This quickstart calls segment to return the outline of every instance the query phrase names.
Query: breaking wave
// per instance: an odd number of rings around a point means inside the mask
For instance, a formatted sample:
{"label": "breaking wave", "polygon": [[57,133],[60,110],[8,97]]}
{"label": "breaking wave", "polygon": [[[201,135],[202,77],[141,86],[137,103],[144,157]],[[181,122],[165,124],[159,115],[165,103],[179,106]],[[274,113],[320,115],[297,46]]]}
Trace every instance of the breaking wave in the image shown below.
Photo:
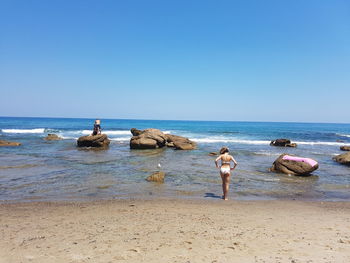
{"label": "breaking wave", "polygon": [[4,133],[22,133],[20,134],[25,133],[44,133],[45,131],[45,129],[43,128],[36,128],[34,129],[1,129],[1,132]]}

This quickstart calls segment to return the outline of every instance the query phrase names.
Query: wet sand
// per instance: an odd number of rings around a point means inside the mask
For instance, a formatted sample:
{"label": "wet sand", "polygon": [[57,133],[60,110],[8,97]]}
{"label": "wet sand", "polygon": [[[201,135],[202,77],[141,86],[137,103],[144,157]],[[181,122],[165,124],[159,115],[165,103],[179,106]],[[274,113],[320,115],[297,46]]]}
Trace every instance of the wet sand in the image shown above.
{"label": "wet sand", "polygon": [[330,262],[350,262],[350,202],[312,202],[290,201],[223,201],[218,199],[201,201],[185,200],[132,200],[68,203],[67,202],[0,204],[0,263],[25,262],[158,262]]}

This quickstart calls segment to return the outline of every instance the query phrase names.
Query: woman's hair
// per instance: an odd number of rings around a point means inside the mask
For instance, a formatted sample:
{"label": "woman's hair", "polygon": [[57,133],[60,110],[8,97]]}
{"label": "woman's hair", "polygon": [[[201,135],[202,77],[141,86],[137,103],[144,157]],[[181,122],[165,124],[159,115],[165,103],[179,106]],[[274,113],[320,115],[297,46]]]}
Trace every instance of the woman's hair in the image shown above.
{"label": "woman's hair", "polygon": [[222,147],[220,151],[220,154],[225,154],[223,153],[229,152],[229,151],[228,147]]}

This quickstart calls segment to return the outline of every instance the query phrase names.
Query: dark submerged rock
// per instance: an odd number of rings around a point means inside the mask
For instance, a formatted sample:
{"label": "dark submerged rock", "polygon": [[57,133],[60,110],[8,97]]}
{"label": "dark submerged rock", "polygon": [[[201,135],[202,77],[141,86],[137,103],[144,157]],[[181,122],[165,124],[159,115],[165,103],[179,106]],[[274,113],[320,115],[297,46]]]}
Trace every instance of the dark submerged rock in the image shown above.
{"label": "dark submerged rock", "polygon": [[318,169],[319,165],[317,164],[313,166],[306,162],[303,162],[288,160],[283,159],[283,157],[288,154],[282,154],[275,160],[270,170],[274,172],[281,172],[287,174],[302,176],[308,175],[317,169]]}
{"label": "dark submerged rock", "polygon": [[109,146],[110,142],[106,134],[101,134],[97,135],[92,135],[84,136],[80,137],[77,141],[77,146],[80,147],[88,147],[105,148]]}
{"label": "dark submerged rock", "polygon": [[341,154],[334,157],[333,156],[333,160],[341,164],[348,165],[350,165],[350,152],[346,152],[348,153]]}
{"label": "dark submerged rock", "polygon": [[18,142],[4,141],[6,140],[0,140],[0,146],[5,146],[3,147],[10,146],[19,146],[22,144]]}
{"label": "dark submerged rock", "polygon": [[288,139],[277,139],[270,142],[271,147],[272,146],[287,147],[297,147],[297,144],[295,143],[290,143],[292,142]]}

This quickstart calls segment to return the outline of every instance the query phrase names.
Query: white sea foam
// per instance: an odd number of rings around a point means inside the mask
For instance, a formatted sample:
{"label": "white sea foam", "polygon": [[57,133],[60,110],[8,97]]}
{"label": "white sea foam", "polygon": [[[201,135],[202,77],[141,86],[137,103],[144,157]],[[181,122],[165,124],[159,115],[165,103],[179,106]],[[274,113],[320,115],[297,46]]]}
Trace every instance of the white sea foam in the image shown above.
{"label": "white sea foam", "polygon": [[343,137],[347,137],[350,138],[350,135],[348,134],[338,134],[338,133],[335,135]]}
{"label": "white sea foam", "polygon": [[43,128],[37,128],[33,129],[2,129],[0,130],[4,133],[44,133],[45,131],[45,129]]}
{"label": "white sea foam", "polygon": [[120,142],[124,141],[128,141],[131,139],[129,138],[124,138],[126,137],[122,138],[118,137],[120,138],[109,138],[110,140],[115,141],[122,141]]}
{"label": "white sea foam", "polygon": [[296,143],[296,144],[305,145],[318,145],[335,146],[343,146],[344,144],[345,143],[337,142],[320,142],[322,141],[313,142],[297,141],[292,141]]}
{"label": "white sea foam", "polygon": [[192,140],[199,143],[233,143],[246,144],[261,145],[265,145],[270,143],[270,141],[256,140],[248,140],[238,139],[220,138],[193,138],[190,140]]}
{"label": "white sea foam", "polygon": [[[205,138],[189,138],[192,140],[198,143],[234,143],[241,144],[262,145],[269,145],[271,141],[263,140],[250,140],[242,139],[224,138],[220,138],[214,137],[212,138],[209,137]],[[300,145],[315,145],[336,146],[342,146],[346,144],[339,142],[327,142],[317,141],[313,142],[309,141],[292,141]]]}
{"label": "white sea foam", "polygon": [[267,156],[279,156],[280,154],[281,153],[277,153],[267,152],[262,151],[258,152],[254,152],[254,154],[258,155]]}
{"label": "white sea foam", "polygon": [[102,132],[108,135],[127,135],[131,136],[132,135],[130,131],[121,130],[117,131],[109,131],[107,130]]}
{"label": "white sea foam", "polygon": [[[130,131],[120,130],[115,131],[113,130],[102,130],[103,133],[109,135],[130,135],[130,136],[132,135]],[[82,130],[78,132],[82,134],[85,135],[90,135],[92,132],[92,130]]]}

